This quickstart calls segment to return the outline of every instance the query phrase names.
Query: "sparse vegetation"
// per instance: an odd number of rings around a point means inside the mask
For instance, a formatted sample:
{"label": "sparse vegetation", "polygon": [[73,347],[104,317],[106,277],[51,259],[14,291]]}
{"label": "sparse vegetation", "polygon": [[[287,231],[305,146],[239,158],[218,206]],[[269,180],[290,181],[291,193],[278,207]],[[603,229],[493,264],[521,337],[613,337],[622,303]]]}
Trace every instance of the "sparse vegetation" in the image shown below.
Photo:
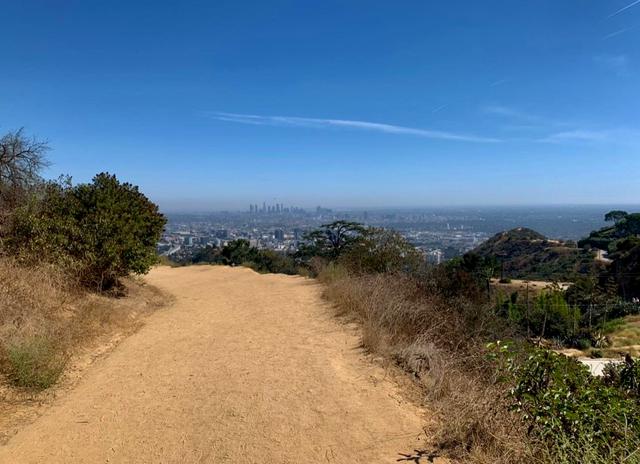
{"label": "sparse vegetation", "polygon": [[[128,288],[138,293],[141,289],[131,281],[122,281],[131,273],[145,273],[156,260],[155,246],[165,222],[156,205],[151,202],[133,185],[119,182],[114,175],[99,173],[91,183],[73,185],[68,177],[55,181],[45,181],[40,176],[40,170],[48,164],[45,157],[48,147],[46,143],[28,137],[20,130],[9,133],[0,139],[0,374],[13,385],[30,390],[43,390],[53,385],[63,372],[66,361],[75,348],[91,342],[96,336],[115,330],[128,331],[137,325],[137,318],[132,317],[132,309],[107,297],[105,290],[117,290],[116,294],[125,294]],[[150,298],[154,305],[159,303],[158,298]]]}
{"label": "sparse vegetation", "polygon": [[[603,334],[617,324],[620,316],[635,312],[635,306],[619,301],[600,311],[591,304],[589,311],[583,311],[585,292],[591,291],[588,284],[568,294],[558,285],[531,294],[524,302],[516,292],[504,300],[492,290],[490,282],[501,267],[496,257],[470,254],[434,268],[414,264],[401,238],[395,236],[389,249],[375,242],[381,235],[362,227],[350,224],[347,245],[337,248],[325,237],[334,237],[333,224],[308,236],[310,243],[296,258],[325,284],[324,296],[335,305],[337,315],[358,321],[362,327],[363,348],[392,360],[412,374],[423,387],[430,407],[440,414],[435,442],[452,456],[466,461],[515,463],[526,462],[597,463],[640,462],[636,452],[640,443],[640,404],[632,392],[639,381],[636,368],[611,368],[606,381],[592,377],[586,368],[574,361],[545,349],[535,348],[526,340],[530,337],[555,338],[569,343],[595,347],[594,356],[601,356],[600,348],[607,339]],[[385,249],[380,262],[399,263],[389,267],[373,265],[377,249]],[[507,344],[490,344],[496,340],[512,340]],[[316,256],[309,250],[320,250]]]}
{"label": "sparse vegetation", "polygon": [[571,281],[581,275],[587,275],[598,268],[598,264],[594,259],[594,253],[588,250],[578,248],[575,243],[552,240],[532,230],[524,228],[519,228],[497,234],[471,252],[482,257],[494,259],[498,264],[495,271],[503,279],[523,279],[549,281]]}
{"label": "sparse vegetation", "polygon": [[52,340],[40,336],[31,338],[19,340],[11,343],[6,347],[8,368],[7,378],[18,387],[36,390],[42,390],[48,388],[54,384],[62,373],[67,359],[55,346]]}

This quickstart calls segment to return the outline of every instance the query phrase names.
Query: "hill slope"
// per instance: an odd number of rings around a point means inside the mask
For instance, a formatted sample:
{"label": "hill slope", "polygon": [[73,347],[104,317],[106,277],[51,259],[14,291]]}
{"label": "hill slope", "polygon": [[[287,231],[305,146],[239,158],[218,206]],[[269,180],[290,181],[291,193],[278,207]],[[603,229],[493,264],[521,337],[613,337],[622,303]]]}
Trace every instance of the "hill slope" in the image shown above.
{"label": "hill slope", "polygon": [[556,240],[551,240],[539,233],[527,228],[518,228],[512,230],[499,233],[473,250],[473,253],[483,257],[495,257],[501,266],[504,277],[519,279],[569,281],[574,279],[577,275],[588,272],[594,265],[594,253],[578,248],[573,243]]}

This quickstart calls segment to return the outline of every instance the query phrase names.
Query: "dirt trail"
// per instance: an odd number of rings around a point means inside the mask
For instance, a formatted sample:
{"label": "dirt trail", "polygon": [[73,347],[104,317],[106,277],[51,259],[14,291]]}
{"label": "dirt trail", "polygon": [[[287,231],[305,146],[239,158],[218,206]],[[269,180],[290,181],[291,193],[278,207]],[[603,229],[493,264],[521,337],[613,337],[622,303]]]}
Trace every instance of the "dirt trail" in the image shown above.
{"label": "dirt trail", "polygon": [[177,297],[174,305],[151,316],[141,330],[121,343],[111,355],[93,367],[73,391],[61,398],[37,420],[17,434],[0,451],[0,463],[285,463],[391,463],[421,444],[423,412],[403,398],[381,368],[367,361],[359,350],[357,334],[334,321],[321,300],[319,286],[304,278],[275,275],[259,275],[246,268],[200,267],[154,269],[146,280]]}

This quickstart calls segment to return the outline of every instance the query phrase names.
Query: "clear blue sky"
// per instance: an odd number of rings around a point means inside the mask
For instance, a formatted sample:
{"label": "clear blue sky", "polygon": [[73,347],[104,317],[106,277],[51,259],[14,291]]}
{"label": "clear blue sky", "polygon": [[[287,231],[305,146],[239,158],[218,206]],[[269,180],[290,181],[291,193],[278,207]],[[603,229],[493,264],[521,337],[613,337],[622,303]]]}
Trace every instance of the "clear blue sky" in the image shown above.
{"label": "clear blue sky", "polygon": [[640,1],[627,0],[341,1],[104,1],[4,0],[0,9],[3,29],[0,45],[0,131],[22,127],[52,144],[50,177],[69,172],[76,181],[85,181],[101,170],[137,184],[166,210],[235,208],[274,199],[288,204],[338,206],[414,206],[476,204],[638,203],[640,189]]}

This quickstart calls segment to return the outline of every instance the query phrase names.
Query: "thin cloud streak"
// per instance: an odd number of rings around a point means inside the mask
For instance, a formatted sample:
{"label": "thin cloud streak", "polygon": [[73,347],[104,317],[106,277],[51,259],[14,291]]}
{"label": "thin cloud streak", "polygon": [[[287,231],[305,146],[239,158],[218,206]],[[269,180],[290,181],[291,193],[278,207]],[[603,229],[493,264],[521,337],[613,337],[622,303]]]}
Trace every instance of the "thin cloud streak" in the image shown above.
{"label": "thin cloud streak", "polygon": [[511,81],[511,79],[509,78],[504,78],[495,81],[489,84],[490,87],[494,87],[502,85],[507,83]]}
{"label": "thin cloud streak", "polygon": [[553,143],[601,143],[621,145],[636,146],[640,140],[640,131],[627,128],[613,128],[611,129],[595,130],[579,129],[556,133],[542,139],[538,142]]}
{"label": "thin cloud streak", "polygon": [[598,142],[603,141],[609,138],[610,133],[606,131],[573,130],[550,135],[541,141],[546,142],[559,142],[568,141],[591,142]]}
{"label": "thin cloud streak", "polygon": [[298,127],[304,127],[321,129],[334,128],[339,128],[363,130],[391,134],[410,135],[433,139],[465,142],[486,143],[493,143],[500,142],[500,139],[433,130],[413,128],[388,124],[354,120],[330,119],[311,118],[284,116],[266,116],[220,112],[207,112],[209,116],[218,120],[243,124]]}
{"label": "thin cloud streak", "polygon": [[628,28],[624,28],[617,31],[611,33],[603,37],[603,40],[607,40],[614,37],[618,36],[627,32],[631,29]]}
{"label": "thin cloud streak", "polygon": [[564,122],[556,121],[522,111],[508,106],[496,105],[483,106],[482,111],[486,114],[497,116],[504,118],[509,118],[520,121],[525,122],[529,125],[536,125],[542,127],[546,126],[563,127],[569,126]]}
{"label": "thin cloud streak", "polygon": [[640,0],[637,0],[620,9],[608,16],[607,18],[611,18],[629,9],[638,4],[640,4]]}

